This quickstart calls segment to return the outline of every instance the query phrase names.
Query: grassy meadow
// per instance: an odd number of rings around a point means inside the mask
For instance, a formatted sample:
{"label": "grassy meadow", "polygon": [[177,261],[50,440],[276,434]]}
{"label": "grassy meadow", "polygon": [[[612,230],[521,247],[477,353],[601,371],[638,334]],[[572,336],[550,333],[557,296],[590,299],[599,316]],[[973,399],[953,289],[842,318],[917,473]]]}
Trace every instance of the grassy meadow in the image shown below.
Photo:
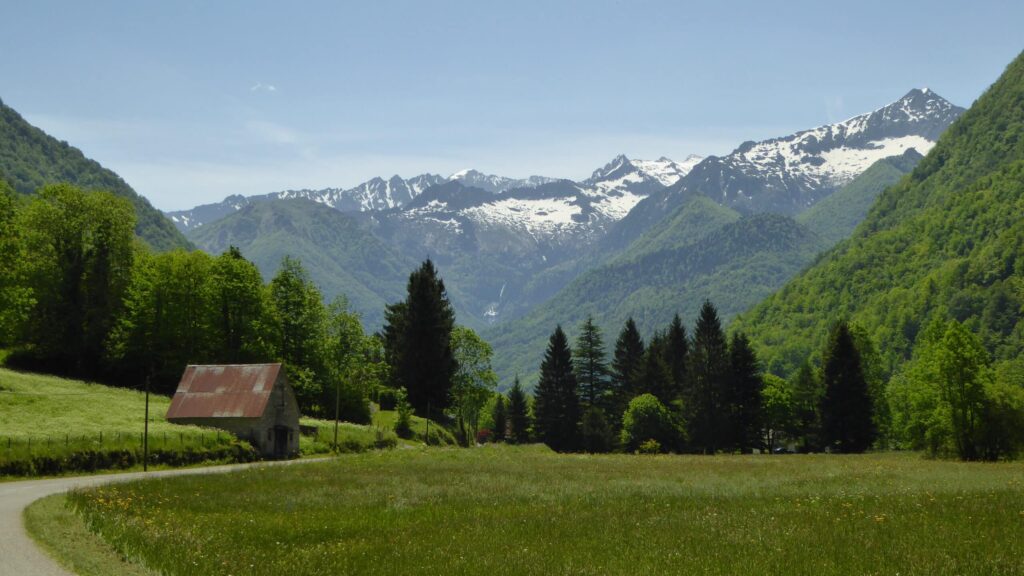
{"label": "grassy meadow", "polygon": [[118,552],[161,573],[178,575],[369,574],[902,574],[1024,574],[1024,463],[973,464],[928,460],[913,454],[770,456],[603,456],[557,455],[539,447],[488,446],[477,449],[412,449],[370,452],[302,466],[247,470],[217,477],[182,477],[114,485],[71,493],[68,504]]}
{"label": "grassy meadow", "polygon": [[[144,394],[140,392],[51,376],[16,372],[0,368],[0,476],[26,476],[67,472],[125,468],[141,465],[145,407]],[[254,457],[249,446],[223,431],[171,424],[164,419],[171,398],[151,394],[149,418],[151,464],[182,465],[204,462],[250,460]]]}

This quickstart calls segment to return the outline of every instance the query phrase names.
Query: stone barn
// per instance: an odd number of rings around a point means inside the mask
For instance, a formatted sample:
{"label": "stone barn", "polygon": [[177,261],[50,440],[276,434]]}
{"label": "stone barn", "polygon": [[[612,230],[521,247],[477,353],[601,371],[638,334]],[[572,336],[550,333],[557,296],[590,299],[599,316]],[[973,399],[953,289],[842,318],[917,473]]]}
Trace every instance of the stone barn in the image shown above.
{"label": "stone barn", "polygon": [[226,430],[249,442],[267,458],[282,459],[296,457],[299,451],[299,412],[294,393],[288,382],[281,364],[253,364],[249,365],[190,365],[186,367],[167,414],[167,421],[178,424],[190,424]]}

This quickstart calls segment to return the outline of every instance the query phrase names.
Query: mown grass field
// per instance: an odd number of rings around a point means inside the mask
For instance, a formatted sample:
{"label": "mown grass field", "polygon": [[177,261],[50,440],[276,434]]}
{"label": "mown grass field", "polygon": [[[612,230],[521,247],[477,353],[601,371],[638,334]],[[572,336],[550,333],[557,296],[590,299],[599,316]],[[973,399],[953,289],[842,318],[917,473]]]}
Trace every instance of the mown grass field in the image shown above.
{"label": "mown grass field", "polygon": [[914,454],[847,456],[559,456],[537,447],[489,446],[477,449],[412,449],[365,453],[298,467],[250,470],[217,477],[185,477],[110,486],[71,494],[70,505],[120,553],[165,574],[232,575],[265,574],[838,574],[1024,574],[1024,463],[974,464],[925,460]]}

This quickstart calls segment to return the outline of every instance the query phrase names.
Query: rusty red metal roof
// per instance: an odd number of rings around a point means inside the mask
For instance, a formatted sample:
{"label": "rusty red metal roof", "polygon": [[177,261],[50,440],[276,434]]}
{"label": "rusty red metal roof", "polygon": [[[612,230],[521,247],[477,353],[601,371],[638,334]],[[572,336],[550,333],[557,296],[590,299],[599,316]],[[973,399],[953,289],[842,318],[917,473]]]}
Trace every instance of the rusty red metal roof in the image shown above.
{"label": "rusty red metal roof", "polygon": [[167,414],[167,419],[190,418],[257,418],[262,416],[269,399],[274,384],[280,374],[281,364],[224,365],[190,365],[186,367]]}

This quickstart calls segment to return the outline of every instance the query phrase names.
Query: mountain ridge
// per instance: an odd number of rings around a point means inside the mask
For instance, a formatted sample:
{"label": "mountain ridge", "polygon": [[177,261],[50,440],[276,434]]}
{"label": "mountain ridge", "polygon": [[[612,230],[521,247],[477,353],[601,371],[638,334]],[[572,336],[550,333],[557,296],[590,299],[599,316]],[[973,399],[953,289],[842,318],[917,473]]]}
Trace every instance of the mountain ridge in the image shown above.
{"label": "mountain ridge", "polygon": [[747,331],[769,369],[780,375],[790,374],[819,349],[832,323],[843,317],[861,325],[876,342],[886,374],[891,374],[911,356],[917,336],[932,319],[955,319],[980,335],[989,353],[998,361],[1018,357],[1024,350],[1024,224],[1024,213],[1024,52],[1009,65],[997,81],[941,136],[935,146],[908,175],[880,195],[851,237],[827,253],[819,261],[737,320],[734,329]]}
{"label": "mountain ridge", "polygon": [[88,157],[80,150],[64,141],[60,141],[27,121],[15,110],[0,101],[0,178],[4,179],[19,193],[25,195],[31,194],[45,184],[69,183],[84,189],[104,190],[129,200],[136,211],[136,235],[158,250],[192,247],[187,240],[161,212],[157,210],[116,173]]}

